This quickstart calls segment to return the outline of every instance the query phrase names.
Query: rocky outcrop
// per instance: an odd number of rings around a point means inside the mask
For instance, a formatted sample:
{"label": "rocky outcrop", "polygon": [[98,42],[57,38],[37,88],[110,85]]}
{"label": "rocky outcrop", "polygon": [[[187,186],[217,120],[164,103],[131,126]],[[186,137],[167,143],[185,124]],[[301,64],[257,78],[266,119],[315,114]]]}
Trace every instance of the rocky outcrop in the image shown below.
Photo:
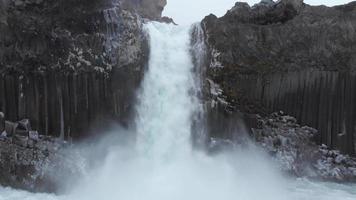
{"label": "rocky outcrop", "polygon": [[136,10],[142,17],[147,18],[153,20],[160,20],[162,17],[162,13],[167,3],[167,0],[122,0],[123,4],[124,7],[130,10]]}
{"label": "rocky outcrop", "polygon": [[[295,118],[287,115],[280,111],[263,117],[257,114],[250,114],[244,117],[245,122],[251,130],[249,131],[244,130],[241,126],[237,137],[231,140],[231,134],[226,140],[226,135],[213,135],[210,139],[208,145],[208,152],[213,154],[222,151],[229,150],[250,149],[254,151],[262,151],[267,153],[279,169],[286,175],[294,177],[306,178],[321,181],[343,182],[356,183],[356,158],[344,154],[339,151],[330,149],[325,145],[317,145],[312,139],[319,134],[316,129],[306,126],[300,126]],[[231,132],[231,128],[236,126],[237,120],[229,117],[230,124],[223,120],[225,127],[228,131],[223,131],[223,133]],[[234,126],[230,123],[235,120]],[[251,139],[255,142],[251,144]]]}
{"label": "rocky outcrop", "polygon": [[[166,2],[149,0],[137,1],[120,1],[74,0],[67,1],[59,0],[0,0],[0,111],[4,112],[7,120],[16,121],[27,117],[31,120],[33,128],[37,130],[42,134],[65,138],[79,138],[88,136],[88,130],[97,124],[103,125],[108,120],[113,120],[123,125],[128,126],[134,102],[135,90],[139,85],[147,62],[148,54],[148,43],[142,27],[144,18],[153,19],[159,19],[163,8]],[[148,4],[152,7],[146,8]]]}
{"label": "rocky outcrop", "polygon": [[148,43],[143,24],[146,20],[168,21],[160,16],[167,1],[156,0],[10,0],[0,0],[0,184],[36,192],[54,192],[59,190],[64,177],[79,177],[81,173],[81,157],[76,150],[70,149],[67,141],[89,137],[92,129],[98,127],[105,128],[107,123],[114,121],[128,127],[135,102],[135,92],[141,81],[148,58]]}
{"label": "rocky outcrop", "polygon": [[5,129],[5,118],[4,113],[0,112],[0,133],[2,133]]}
{"label": "rocky outcrop", "polygon": [[[203,29],[208,52],[204,66],[206,79],[205,86],[210,102],[218,102],[228,113],[238,110],[244,113],[258,113],[265,116],[274,111],[283,110],[288,114],[296,117],[301,124],[311,126],[319,130],[319,136],[315,139],[318,144],[323,144],[350,154],[355,154],[356,138],[355,123],[356,118],[355,99],[356,94],[355,85],[356,47],[356,2],[340,6],[331,7],[321,6],[310,6],[299,0],[282,0],[277,3],[267,0],[252,7],[245,3],[238,3],[221,18],[211,15],[207,17],[201,22]],[[211,88],[220,88],[220,94],[211,94]]]}
{"label": "rocky outcrop", "polygon": [[69,154],[63,150],[69,145],[64,142],[47,136],[39,135],[37,131],[33,131],[28,120],[21,120],[20,122],[14,122],[6,121],[6,131],[3,131],[0,135],[0,184],[3,186],[9,186],[20,189],[37,192],[57,192],[60,186],[63,176],[68,177],[79,177],[82,173],[80,165],[80,161],[81,157],[74,150]]}
{"label": "rocky outcrop", "polygon": [[251,135],[254,140],[273,157],[283,171],[287,172],[299,177],[304,177],[328,181],[345,181],[356,182],[356,159],[343,154],[338,151],[329,149],[326,145],[318,146],[313,142],[313,138],[318,136],[318,130],[305,126],[300,126],[295,118],[286,115],[282,112],[274,113],[268,116],[264,117],[257,115],[250,115],[249,119],[255,119],[256,124],[252,129]]}

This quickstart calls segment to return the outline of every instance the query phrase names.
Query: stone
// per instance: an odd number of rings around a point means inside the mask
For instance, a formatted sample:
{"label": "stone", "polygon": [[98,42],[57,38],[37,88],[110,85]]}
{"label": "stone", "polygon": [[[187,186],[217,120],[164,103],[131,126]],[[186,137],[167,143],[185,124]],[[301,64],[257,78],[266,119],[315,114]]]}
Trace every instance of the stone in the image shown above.
{"label": "stone", "polygon": [[3,28],[7,27],[8,23],[7,22],[7,1],[3,0],[0,0],[0,29],[5,29]]}
{"label": "stone", "polygon": [[[204,78],[220,85],[225,100],[235,112],[241,112],[245,114],[257,114],[266,115],[282,110],[287,114],[296,118],[301,126],[308,125],[318,130],[313,139],[318,144],[323,144],[347,154],[356,155],[356,132],[353,127],[356,120],[356,92],[355,88],[356,76],[355,72],[356,60],[356,18],[356,3],[352,2],[348,4],[332,7],[307,5],[301,0],[282,0],[271,6],[265,1],[252,7],[242,3],[238,3],[222,17],[218,18],[212,15],[205,17],[201,24],[205,38],[207,53],[206,60],[201,67],[206,73]],[[210,97],[210,91],[206,82],[206,100],[215,103],[215,99]],[[211,66],[222,66],[217,68]]]}
{"label": "stone", "polygon": [[0,133],[2,133],[5,129],[5,117],[3,112],[0,112]]}
{"label": "stone", "polygon": [[7,136],[7,135],[6,131],[3,131],[2,133],[1,131],[0,138],[6,138]]}
{"label": "stone", "polygon": [[335,162],[338,164],[342,164],[342,161],[343,163],[346,159],[347,158],[343,155],[337,155],[336,159],[335,157]]}
{"label": "stone", "polygon": [[34,141],[38,141],[39,139],[39,133],[36,131],[29,131],[29,139]]}
{"label": "stone", "polygon": [[162,12],[167,3],[167,0],[142,0],[141,12],[144,14],[142,15],[150,18],[153,19],[160,19],[161,17]]}
{"label": "stone", "polygon": [[15,144],[22,147],[27,147],[28,139],[28,137],[27,136],[15,135],[13,138],[13,140],[14,144]]}
{"label": "stone", "polygon": [[[144,1],[127,0],[131,4],[135,4],[133,8],[120,6],[125,0],[114,1],[86,0],[74,0],[69,3],[65,0],[50,1],[36,0],[0,0],[0,107],[5,104],[7,109],[3,111],[7,119],[14,121],[28,118],[31,122],[31,127],[21,126],[17,134],[26,135],[31,128],[38,131],[42,134],[57,137],[62,133],[66,139],[79,140],[90,136],[90,128],[106,127],[113,120],[125,127],[133,114],[136,90],[140,86],[148,58],[148,39],[143,27],[144,20],[141,11]],[[160,1],[150,1],[155,4],[150,12],[149,20],[161,16],[161,10],[165,3]]]}
{"label": "stone", "polygon": [[15,6],[22,6],[26,3],[22,0],[15,0],[14,3]]}
{"label": "stone", "polygon": [[[253,127],[252,137],[262,148],[266,150],[279,165],[282,170],[299,177],[315,178],[321,180],[351,182],[356,181],[356,175],[353,170],[356,166],[356,158],[351,157],[334,150],[329,150],[330,148],[325,145],[318,146],[311,140],[312,136],[310,133],[311,128],[295,125],[296,128],[292,132],[290,128],[291,123],[296,123],[298,122],[283,120],[279,120],[282,119],[289,118],[289,116],[281,116],[274,113],[270,115],[260,118],[262,126],[257,129]],[[279,123],[270,124],[269,121],[278,121]],[[264,132],[264,134],[259,133]]]}
{"label": "stone", "polygon": [[134,9],[138,11],[141,16],[147,18],[151,20],[156,20],[161,21],[162,14],[163,10],[167,3],[167,0],[142,0],[138,1],[126,0],[122,0],[122,4],[124,8],[129,9]]}
{"label": "stone", "polygon": [[[0,182],[1,186],[8,187],[42,193],[47,192],[58,192],[63,176],[70,177],[78,177],[82,175],[82,169],[84,162],[80,162],[80,167],[77,161],[81,158],[79,152],[72,150],[71,153],[63,153],[64,147],[60,143],[56,143],[54,139],[49,137],[40,137],[36,142],[24,136],[15,136],[10,138],[8,137],[0,139]],[[52,148],[53,145],[57,148]],[[53,149],[50,151],[47,149]],[[58,173],[59,170],[62,173]]]}
{"label": "stone", "polygon": [[296,11],[300,12],[301,9],[304,3],[304,0],[281,0],[280,3],[286,5],[291,5]]}
{"label": "stone", "polygon": [[177,25],[172,18],[164,16],[165,17],[162,17],[159,21],[164,23]]}
{"label": "stone", "polygon": [[[0,140],[0,185],[23,189],[36,192],[56,192],[56,181],[64,180],[61,172],[58,176],[58,171],[77,177],[81,174],[80,166],[74,166],[77,162],[76,153],[62,153],[63,148],[62,144],[55,140],[62,132],[66,139],[72,138],[78,140],[90,136],[89,127],[104,127],[114,121],[126,127],[134,112],[134,101],[137,89],[140,85],[147,64],[149,51],[147,35],[143,29],[144,18],[152,20],[161,20],[162,10],[167,2],[163,0],[127,0],[134,7],[123,7],[122,3],[126,0],[113,1],[91,0],[57,0],[53,1],[33,0],[0,0],[0,107],[6,106],[5,114],[7,119],[20,122],[5,121],[5,131]],[[169,21],[168,17],[163,19]]]}
{"label": "stone", "polygon": [[275,5],[276,3],[272,0],[261,0],[260,5],[262,5],[270,7]]}
{"label": "stone", "polygon": [[7,134],[7,136],[11,136],[15,135],[18,124],[18,123],[11,122],[9,121],[5,121],[5,130]]}
{"label": "stone", "polygon": [[32,130],[31,127],[30,120],[28,119],[23,119],[18,122],[18,127],[16,128],[27,131],[31,131]]}

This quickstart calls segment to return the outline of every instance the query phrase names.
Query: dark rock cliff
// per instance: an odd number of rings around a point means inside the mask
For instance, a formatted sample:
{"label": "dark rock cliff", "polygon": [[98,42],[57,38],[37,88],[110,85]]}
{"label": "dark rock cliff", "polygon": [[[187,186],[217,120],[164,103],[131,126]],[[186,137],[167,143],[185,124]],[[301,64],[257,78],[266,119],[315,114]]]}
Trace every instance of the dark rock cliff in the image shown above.
{"label": "dark rock cliff", "polygon": [[[107,120],[113,120],[126,125],[131,114],[134,101],[134,93],[141,80],[148,56],[148,44],[142,27],[144,18],[158,20],[166,1],[156,0],[125,1],[69,0],[0,0],[0,111],[3,111],[7,120],[14,121],[25,118],[29,118],[33,127],[42,134],[65,138],[80,138],[88,135],[88,131],[94,122],[103,123]],[[152,7],[143,9],[148,2]]]}
{"label": "dark rock cliff", "polygon": [[[245,114],[257,113],[265,115],[274,111],[282,110],[288,114],[296,117],[301,124],[317,128],[319,132],[315,139],[317,143],[324,144],[350,154],[355,154],[356,134],[355,128],[356,112],[355,102],[356,98],[356,3],[352,2],[346,5],[332,7],[320,6],[311,6],[304,4],[302,0],[283,0],[277,3],[266,0],[252,7],[244,3],[238,3],[222,17],[218,18],[213,15],[208,16],[202,21],[202,25],[208,50],[206,67],[204,72],[207,78],[206,85],[211,101],[217,102],[225,113],[229,113],[238,110]],[[220,115],[214,111],[213,116]],[[227,116],[232,116],[229,114],[221,114]]]}
{"label": "dark rock cliff", "polygon": [[148,58],[148,43],[143,27],[144,20],[161,20],[161,13],[166,2],[161,0],[14,0],[0,0],[0,184],[36,192],[57,192],[63,177],[78,177],[82,174],[81,156],[62,140],[79,139],[88,137],[92,128],[103,127],[112,120],[128,127],[135,99],[135,92],[141,81]]}

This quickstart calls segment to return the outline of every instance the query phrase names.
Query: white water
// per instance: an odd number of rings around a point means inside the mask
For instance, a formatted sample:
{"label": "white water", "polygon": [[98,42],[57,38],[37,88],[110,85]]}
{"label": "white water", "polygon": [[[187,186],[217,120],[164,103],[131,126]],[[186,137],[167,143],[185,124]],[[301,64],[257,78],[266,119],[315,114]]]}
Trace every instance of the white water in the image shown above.
{"label": "white water", "polygon": [[189,52],[190,45],[189,41],[189,29],[155,23],[147,25],[150,35],[151,50],[149,64],[149,70],[145,76],[142,90],[139,96],[138,114],[137,118],[138,140],[137,147],[146,155],[159,160],[163,158],[175,157],[179,154],[184,155],[190,150],[191,116],[198,103],[194,97],[188,94],[194,90],[194,81],[192,72],[193,66]]}
{"label": "white water", "polygon": [[136,123],[137,135],[136,142],[121,146],[112,146],[100,165],[87,172],[87,177],[78,182],[68,183],[71,189],[64,195],[58,196],[46,194],[35,194],[9,189],[0,189],[0,200],[201,200],[214,200],[218,199],[231,200],[356,200],[355,186],[311,182],[306,180],[292,180],[282,177],[266,156],[251,145],[243,150],[239,149],[233,152],[227,152],[212,156],[208,156],[203,152],[193,150],[190,139],[191,135],[191,117],[199,107],[195,94],[195,84],[192,71],[193,65],[189,53],[189,28],[154,23],[146,26],[150,34],[151,50],[149,69],[145,76],[142,88],[138,95],[139,100]]}

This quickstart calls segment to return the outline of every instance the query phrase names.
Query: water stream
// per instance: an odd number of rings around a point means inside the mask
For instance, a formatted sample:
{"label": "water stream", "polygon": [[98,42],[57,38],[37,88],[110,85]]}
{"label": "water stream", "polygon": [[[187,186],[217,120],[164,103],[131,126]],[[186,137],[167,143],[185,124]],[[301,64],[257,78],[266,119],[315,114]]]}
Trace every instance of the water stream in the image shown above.
{"label": "water stream", "polygon": [[190,55],[190,27],[185,27],[156,23],[146,24],[150,37],[150,54],[149,67],[138,95],[138,101],[135,133],[136,137],[135,142],[125,145],[114,145],[103,159],[102,163],[93,169],[87,172],[87,176],[73,184],[65,195],[36,194],[5,188],[0,189],[0,200],[165,200],[214,200],[218,199],[233,200],[356,200],[356,186],[313,182],[303,179],[291,179],[282,176],[267,156],[252,144],[245,148],[213,155],[208,155],[202,151],[194,149],[191,140],[192,130],[192,118],[200,106],[196,95],[198,91],[197,82],[194,77],[192,59]]}

